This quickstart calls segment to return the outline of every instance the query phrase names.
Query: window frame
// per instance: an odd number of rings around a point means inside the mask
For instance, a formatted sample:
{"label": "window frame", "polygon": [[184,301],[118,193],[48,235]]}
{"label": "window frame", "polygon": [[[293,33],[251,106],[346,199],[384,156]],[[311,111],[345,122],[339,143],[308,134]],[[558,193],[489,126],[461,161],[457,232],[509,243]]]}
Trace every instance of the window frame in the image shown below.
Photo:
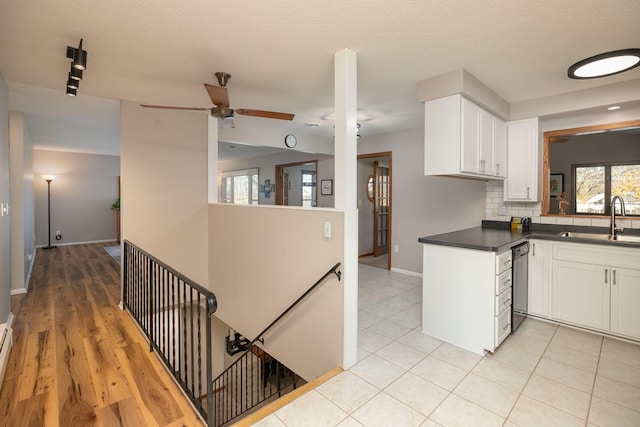
{"label": "window frame", "polygon": [[[259,204],[259,168],[250,168],[230,171],[222,172],[220,175],[220,203],[248,205],[255,205]],[[248,199],[248,203],[237,203],[235,200],[235,194],[233,180],[230,189],[231,195],[228,201],[226,200],[228,196],[226,187],[226,183],[229,178],[235,179],[235,177],[247,177],[247,182],[248,186],[247,191]],[[253,196],[254,190],[254,185],[256,185],[258,197],[254,200]],[[256,183],[258,184],[254,184],[253,176],[257,176]]]}
{"label": "window frame", "polygon": [[[609,162],[584,163],[574,164],[571,165],[572,177],[572,204],[574,215],[581,216],[589,215],[594,216],[610,216],[611,214],[610,204],[605,201],[610,201],[612,196],[611,183],[611,169],[615,166],[636,166],[640,167],[640,160],[629,161],[625,161]],[[604,207],[604,213],[582,212],[578,212],[577,197],[576,191],[577,187],[577,168],[586,168],[588,167],[604,167],[605,172],[604,181],[604,197],[603,201]]]}

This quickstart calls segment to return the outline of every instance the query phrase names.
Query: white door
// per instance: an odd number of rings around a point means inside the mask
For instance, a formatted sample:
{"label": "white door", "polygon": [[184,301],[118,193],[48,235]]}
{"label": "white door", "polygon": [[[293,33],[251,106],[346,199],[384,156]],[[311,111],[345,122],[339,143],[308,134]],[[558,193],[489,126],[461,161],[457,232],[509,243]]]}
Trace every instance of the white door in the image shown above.
{"label": "white door", "polygon": [[479,159],[480,127],[482,110],[474,104],[464,99],[462,101],[462,117],[461,168],[462,172],[479,173]]}
{"label": "white door", "polygon": [[640,270],[613,268],[611,280],[611,330],[613,332],[640,339]]}
{"label": "white door", "polygon": [[531,241],[529,256],[528,307],[528,313],[540,316],[547,318],[551,316],[551,243],[540,241]]}
{"label": "white door", "polygon": [[605,330],[609,330],[610,284],[611,268],[593,264],[553,260],[552,283],[553,298],[552,307],[552,318],[594,328]]}

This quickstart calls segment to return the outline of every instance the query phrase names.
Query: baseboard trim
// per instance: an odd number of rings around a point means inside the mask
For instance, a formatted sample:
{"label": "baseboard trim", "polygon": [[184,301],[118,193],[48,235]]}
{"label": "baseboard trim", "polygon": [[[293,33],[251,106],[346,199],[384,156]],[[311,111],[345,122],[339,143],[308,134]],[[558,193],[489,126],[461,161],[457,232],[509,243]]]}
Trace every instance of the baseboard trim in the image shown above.
{"label": "baseboard trim", "polygon": [[27,289],[23,287],[24,288],[12,289],[10,290],[10,294],[11,296],[18,295],[26,294],[27,293]]}
{"label": "baseboard trim", "polygon": [[[118,243],[117,237],[112,239],[100,240],[88,241],[74,242],[64,243],[60,243],[52,242],[52,245],[59,246],[69,246],[86,244],[105,243],[111,242]],[[40,245],[36,247],[39,248],[43,248],[47,246],[48,245]]]}
{"label": "baseboard trim", "polygon": [[248,427],[263,419],[290,403],[299,397],[314,389],[343,371],[343,369],[338,367],[318,377],[269,404],[264,407],[233,424],[234,427]]}
{"label": "baseboard trim", "polygon": [[393,267],[392,266],[391,271],[403,274],[421,278],[423,277],[423,274],[421,273],[411,271]]}

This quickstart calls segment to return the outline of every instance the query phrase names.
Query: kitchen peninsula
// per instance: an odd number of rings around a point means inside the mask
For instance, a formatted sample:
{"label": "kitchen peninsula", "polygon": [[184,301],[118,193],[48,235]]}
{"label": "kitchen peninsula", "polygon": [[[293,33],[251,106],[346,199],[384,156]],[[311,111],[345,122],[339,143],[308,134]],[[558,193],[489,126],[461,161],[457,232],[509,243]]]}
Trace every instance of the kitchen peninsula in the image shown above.
{"label": "kitchen peninsula", "polygon": [[[606,238],[607,228],[533,224],[530,231],[512,231],[508,222],[483,221],[483,226],[448,233],[418,238],[423,245],[423,333],[445,341],[478,354],[494,351],[511,332],[511,248],[527,241],[533,245],[529,255],[529,313],[535,316],[629,339],[640,341],[640,313],[634,305],[640,300],[640,229],[625,229],[627,240],[613,241]],[[567,231],[582,234],[565,235]]]}

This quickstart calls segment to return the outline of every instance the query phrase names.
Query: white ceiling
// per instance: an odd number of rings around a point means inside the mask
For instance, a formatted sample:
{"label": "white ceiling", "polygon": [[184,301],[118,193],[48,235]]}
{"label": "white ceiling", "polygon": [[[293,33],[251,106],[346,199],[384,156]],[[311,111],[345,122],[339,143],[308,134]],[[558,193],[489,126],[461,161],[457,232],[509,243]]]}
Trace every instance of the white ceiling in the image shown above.
{"label": "white ceiling", "polygon": [[[362,136],[422,126],[423,110],[418,100],[417,82],[449,71],[464,68],[511,103],[640,78],[640,69],[601,79],[577,81],[566,78],[566,68],[580,59],[607,51],[640,46],[640,0],[453,0],[247,1],[192,0],[188,2],[161,0],[116,0],[96,2],[77,0],[38,1],[8,0],[0,3],[0,70],[9,86],[11,109],[27,113],[27,123],[36,146],[72,149],[75,143],[94,151],[118,153],[118,100],[195,107],[211,106],[202,82],[217,84],[213,72],[224,71],[233,75],[228,86],[232,106],[295,113],[294,122],[282,122],[288,131],[331,137],[333,130],[333,59],[336,52],[347,47],[358,53],[358,108]],[[66,45],[77,46],[81,37],[88,52],[88,66],[76,99],[63,94],[70,62],[66,57]],[[305,122],[321,123],[317,128],[304,127]],[[262,118],[243,118],[258,123]]]}

